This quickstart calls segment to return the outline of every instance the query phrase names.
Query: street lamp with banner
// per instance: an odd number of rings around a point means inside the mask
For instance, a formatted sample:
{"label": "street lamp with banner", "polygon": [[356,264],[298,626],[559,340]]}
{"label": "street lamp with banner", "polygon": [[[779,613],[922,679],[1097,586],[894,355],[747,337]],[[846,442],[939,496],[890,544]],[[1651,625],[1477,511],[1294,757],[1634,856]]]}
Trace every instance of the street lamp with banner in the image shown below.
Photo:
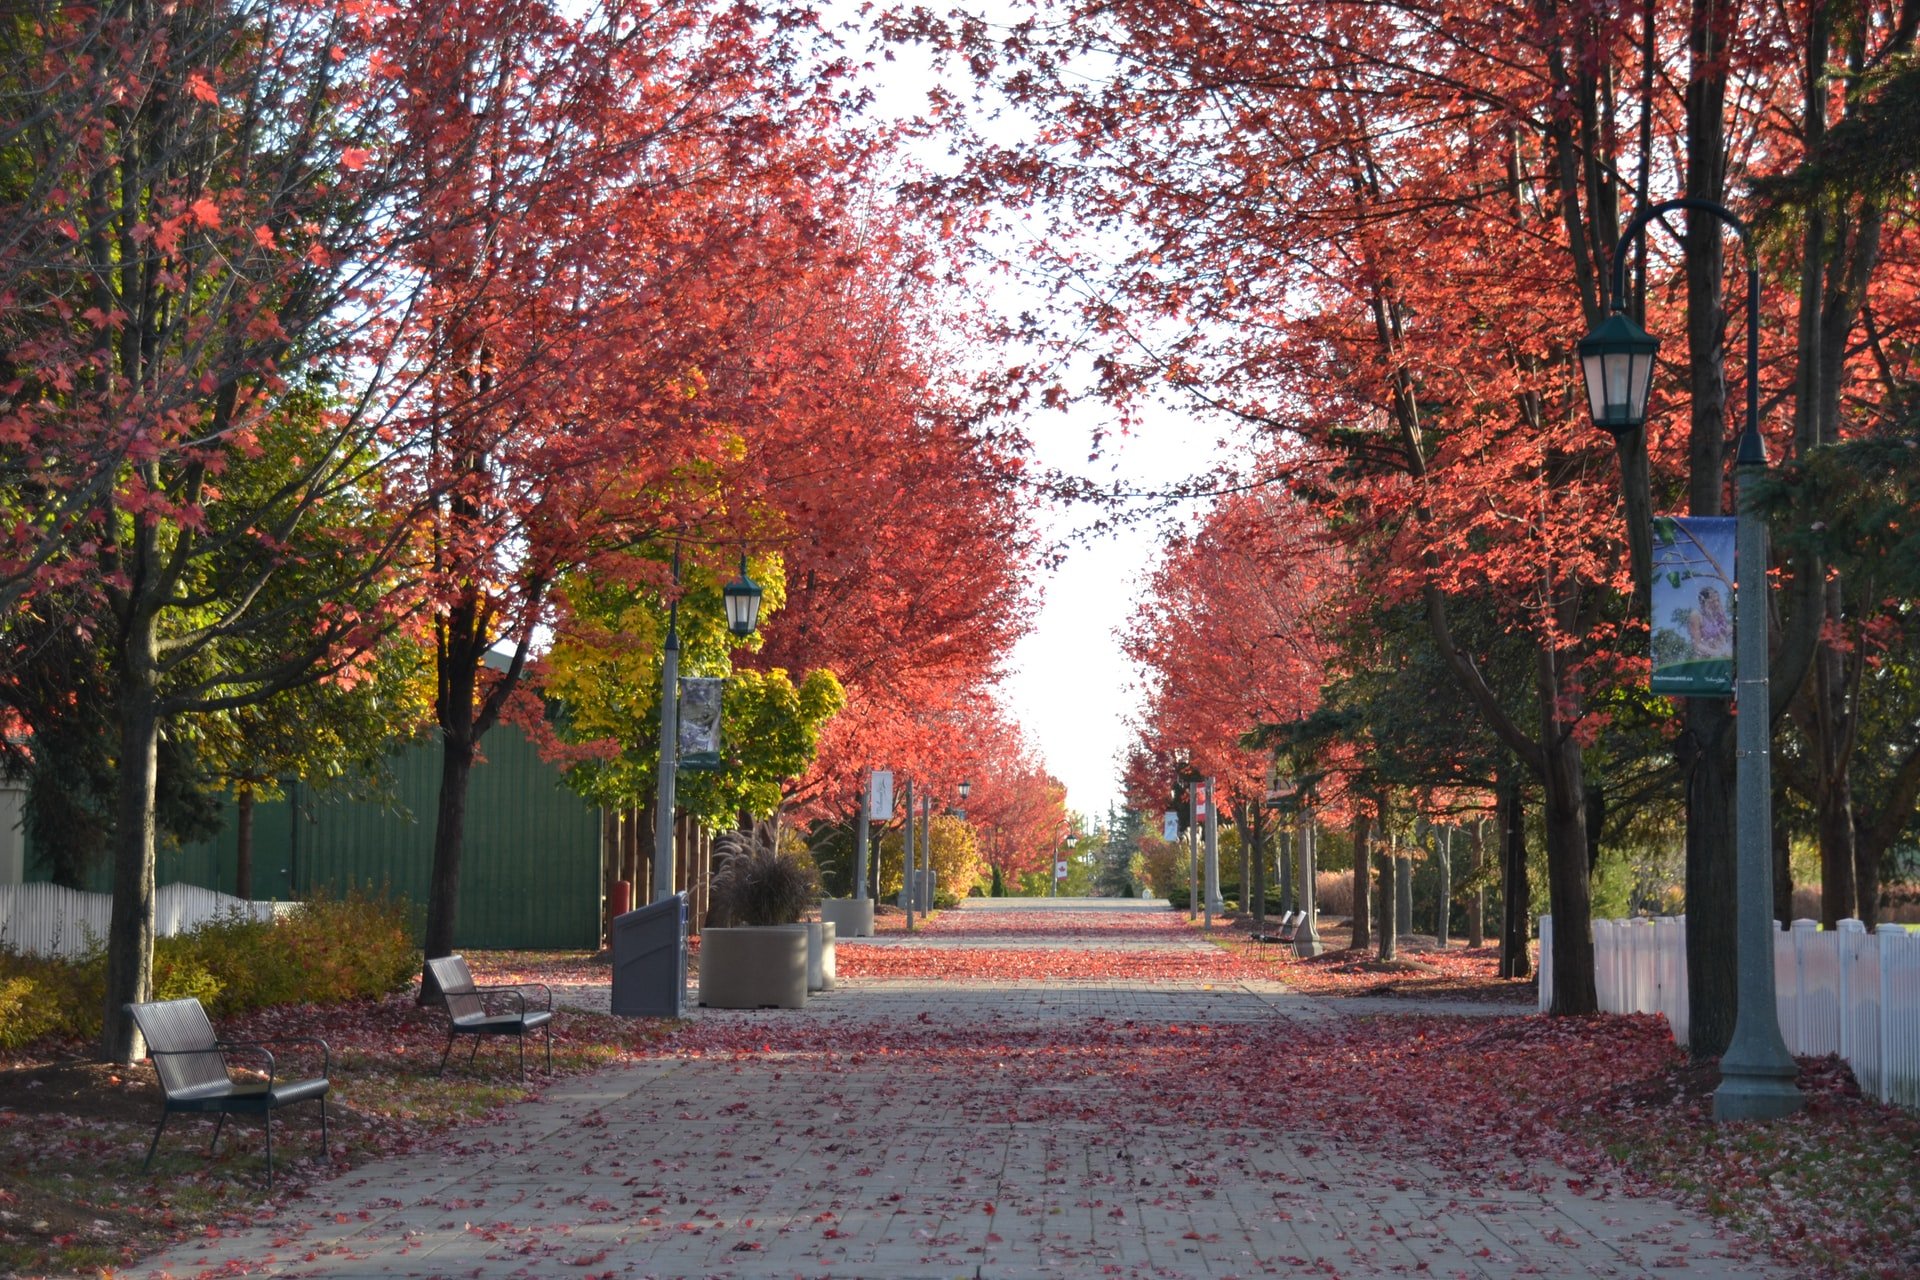
{"label": "street lamp with banner", "polygon": [[1638,211],[1617,242],[1613,254],[1609,315],[1579,345],[1594,424],[1615,436],[1629,435],[1643,425],[1657,341],[1624,314],[1627,250],[1652,220],[1677,209],[1712,216],[1735,231],[1747,253],[1747,389],[1745,422],[1736,451],[1737,501],[1734,577],[1747,584],[1733,622],[1734,699],[1736,704],[1737,1010],[1732,1040],[1720,1063],[1722,1080],[1714,1096],[1714,1117],[1724,1120],[1775,1118],[1798,1110],[1805,1102],[1795,1083],[1798,1069],[1781,1036],[1776,1005],[1772,922],[1771,701],[1768,677],[1767,570],[1769,561],[1765,525],[1753,510],[1754,490],[1767,470],[1767,455],[1758,420],[1759,278],[1749,230],[1729,209],[1706,199],[1680,197]]}
{"label": "street lamp with banner", "polygon": [[[658,903],[674,896],[674,838],[677,780],[683,738],[680,721],[682,682],[679,675],[680,643],[677,626],[681,557],[677,542],[672,554],[672,597],[663,652],[661,696],[660,744],[655,815],[655,844],[653,864],[653,900]],[[748,637],[756,629],[762,590],[746,576],[745,554],[741,555],[740,578],[722,588],[730,632],[737,637]],[[720,698],[716,681],[714,687],[701,689],[699,715],[712,717],[710,726],[703,721],[695,734],[700,744],[686,764],[691,768],[716,768],[719,764],[718,741]]]}

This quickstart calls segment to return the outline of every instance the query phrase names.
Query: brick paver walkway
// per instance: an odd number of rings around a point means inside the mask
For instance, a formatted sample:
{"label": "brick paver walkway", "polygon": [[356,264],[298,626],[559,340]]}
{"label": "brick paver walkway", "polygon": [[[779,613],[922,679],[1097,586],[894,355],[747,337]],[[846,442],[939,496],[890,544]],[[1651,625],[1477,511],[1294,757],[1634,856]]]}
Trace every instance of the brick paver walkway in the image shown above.
{"label": "brick paver walkway", "polygon": [[[1116,1061],[1112,1029],[1284,1027],[1301,1037],[1346,1015],[1267,983],[1049,981],[984,983],[849,980],[800,1012],[700,1013],[683,1051],[555,1086],[499,1124],[321,1185],[271,1226],[181,1247],[142,1266],[143,1275],[743,1277],[939,1277],[1432,1276],[1500,1280],[1516,1276],[1772,1275],[1695,1215],[1659,1201],[1577,1194],[1561,1169],[1534,1167],[1470,1181],[1399,1149],[1369,1149],[1299,1125],[1282,1096],[1252,1129],[1162,1113]],[[1022,946],[1205,946],[1139,907],[1145,939],[1106,931],[1120,916],[1002,915],[1039,907],[1015,902],[948,914],[908,946],[972,945],[1013,925]],[[1047,935],[1077,918],[1102,926],[1079,937]],[[1206,1061],[1187,1063],[1204,1097]]]}

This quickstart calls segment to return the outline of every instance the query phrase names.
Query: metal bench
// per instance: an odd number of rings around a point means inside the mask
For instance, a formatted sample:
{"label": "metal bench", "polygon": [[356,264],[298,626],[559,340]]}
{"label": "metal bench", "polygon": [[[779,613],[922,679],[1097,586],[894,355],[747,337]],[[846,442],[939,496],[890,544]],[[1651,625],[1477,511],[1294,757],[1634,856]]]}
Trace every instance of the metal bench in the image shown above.
{"label": "metal bench", "polygon": [[1299,928],[1305,919],[1305,910],[1296,912],[1290,911],[1283,916],[1277,939],[1278,943],[1287,944],[1294,942]]}
{"label": "metal bench", "polygon": [[[326,1097],[330,1088],[330,1050],[325,1041],[310,1037],[283,1037],[268,1041],[225,1041],[218,1039],[197,998],[130,1004],[124,1006],[146,1041],[163,1093],[163,1111],[141,1171],[149,1170],[162,1133],[172,1112],[216,1113],[218,1118],[208,1156],[214,1153],[227,1113],[259,1113],[265,1117],[268,1190],[273,1183],[272,1112],[282,1107],[311,1100],[319,1101],[322,1156],[327,1152]],[[277,1078],[278,1063],[268,1044],[319,1046],[323,1065],[320,1077],[287,1081]],[[245,1072],[236,1080],[228,1055],[248,1056],[264,1064],[264,1079],[255,1072]]]}
{"label": "metal bench", "polygon": [[[438,1072],[443,1073],[457,1035],[474,1036],[474,1047],[469,1059],[472,1066],[482,1036],[512,1036],[518,1040],[521,1079],[526,1077],[524,1046],[527,1033],[543,1028],[546,1039],[547,1071],[552,1073],[552,996],[547,984],[533,983],[521,985],[477,987],[463,956],[455,955],[427,960],[426,965],[449,1015],[449,1037]],[[496,1012],[488,1007],[488,997],[512,996],[518,1005],[510,1011]],[[534,987],[545,993],[545,1008],[528,1009],[525,989]]]}

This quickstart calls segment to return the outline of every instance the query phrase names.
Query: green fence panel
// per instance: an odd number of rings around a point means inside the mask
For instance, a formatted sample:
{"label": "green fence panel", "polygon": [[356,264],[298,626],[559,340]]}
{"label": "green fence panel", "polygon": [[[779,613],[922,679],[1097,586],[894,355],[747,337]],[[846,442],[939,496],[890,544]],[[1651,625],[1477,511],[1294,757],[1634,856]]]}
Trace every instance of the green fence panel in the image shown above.
{"label": "green fence panel", "polygon": [[[519,730],[503,725],[488,734],[470,778],[455,930],[456,946],[469,948],[588,949],[599,944],[601,914],[599,811],[570,792]],[[406,896],[424,919],[442,763],[442,750],[437,743],[404,747],[394,760],[394,804],[326,798],[294,784],[286,800],[255,804],[253,884],[255,898],[289,898],[322,887],[337,894],[354,885]],[[224,830],[211,840],[157,850],[155,883],[182,882],[232,893],[236,884],[237,836],[228,804]],[[110,892],[110,872],[103,868],[94,891]]]}
{"label": "green fence panel", "polygon": [[[469,783],[455,931],[456,946],[472,948],[592,948],[600,940],[600,824],[597,810],[569,791],[518,730],[503,725],[484,739],[485,761],[475,765]],[[408,749],[395,763],[396,793],[402,813],[374,804],[297,795],[300,818],[294,830],[291,858],[295,883],[303,889],[324,885],[338,892],[349,885],[383,887],[405,896],[424,912],[431,871],[433,832],[443,755],[436,744]]]}

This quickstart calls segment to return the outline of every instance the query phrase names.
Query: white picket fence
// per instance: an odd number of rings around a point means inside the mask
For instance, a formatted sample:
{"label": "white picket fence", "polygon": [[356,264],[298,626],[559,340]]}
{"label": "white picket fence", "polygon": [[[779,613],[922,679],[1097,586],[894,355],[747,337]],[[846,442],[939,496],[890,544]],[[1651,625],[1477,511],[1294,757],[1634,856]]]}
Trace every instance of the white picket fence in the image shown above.
{"label": "white picket fence", "polygon": [[[1898,925],[1883,925],[1869,934],[1859,920],[1843,920],[1836,931],[1821,931],[1815,921],[1801,920],[1773,934],[1777,1009],[1782,1033],[1789,1050],[1797,1056],[1840,1055],[1850,1066],[1865,1092],[1883,1101],[1920,1109],[1920,936]],[[1687,1044],[1688,1024],[1685,917],[1593,921],[1598,1004],[1604,1012],[1659,1013],[1666,1017],[1678,1044]],[[1551,1005],[1551,919],[1541,917],[1540,1008]]]}
{"label": "white picket fence", "polygon": [[[74,959],[83,958],[105,942],[111,917],[111,897],[44,883],[0,884],[0,945],[23,954]],[[255,919],[267,919],[292,909],[297,904],[250,901],[197,886],[169,883],[155,892],[155,936],[173,936],[206,922],[239,913]]]}

